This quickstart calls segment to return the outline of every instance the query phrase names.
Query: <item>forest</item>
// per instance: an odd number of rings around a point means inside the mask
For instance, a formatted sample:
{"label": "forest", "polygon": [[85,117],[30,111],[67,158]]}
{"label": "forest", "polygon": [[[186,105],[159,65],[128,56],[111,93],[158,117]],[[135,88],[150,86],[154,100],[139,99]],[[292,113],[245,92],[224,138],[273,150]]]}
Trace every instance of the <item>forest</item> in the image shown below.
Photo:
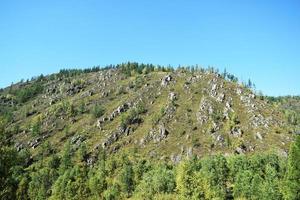
{"label": "forest", "polygon": [[44,143],[42,154],[38,155],[40,162],[34,165],[30,165],[32,161],[29,151],[23,150],[18,153],[14,148],[2,146],[0,150],[1,159],[0,166],[1,179],[0,184],[0,199],[104,199],[108,200],[117,199],[235,199],[291,199],[295,200],[300,198],[300,136],[296,136],[295,141],[291,144],[289,157],[286,159],[272,153],[266,154],[240,155],[225,157],[221,155],[208,156],[201,158],[194,158],[182,161],[177,165],[161,162],[153,162],[139,157],[134,151],[123,153],[117,156],[108,157],[104,151],[99,152],[97,163],[91,168],[87,166],[85,161],[86,153],[86,148],[83,144],[75,155],[69,142],[65,145],[61,156],[51,155],[52,151],[50,144]]}

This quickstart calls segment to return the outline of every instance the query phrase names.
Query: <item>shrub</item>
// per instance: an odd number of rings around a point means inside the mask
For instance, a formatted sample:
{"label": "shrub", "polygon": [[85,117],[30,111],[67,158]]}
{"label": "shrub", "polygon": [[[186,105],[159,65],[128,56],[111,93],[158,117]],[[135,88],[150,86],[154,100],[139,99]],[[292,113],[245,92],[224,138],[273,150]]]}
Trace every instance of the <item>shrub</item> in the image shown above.
{"label": "shrub", "polygon": [[98,118],[102,116],[104,114],[105,110],[103,107],[97,104],[97,105],[94,106],[92,110],[92,115],[95,117],[93,118]]}

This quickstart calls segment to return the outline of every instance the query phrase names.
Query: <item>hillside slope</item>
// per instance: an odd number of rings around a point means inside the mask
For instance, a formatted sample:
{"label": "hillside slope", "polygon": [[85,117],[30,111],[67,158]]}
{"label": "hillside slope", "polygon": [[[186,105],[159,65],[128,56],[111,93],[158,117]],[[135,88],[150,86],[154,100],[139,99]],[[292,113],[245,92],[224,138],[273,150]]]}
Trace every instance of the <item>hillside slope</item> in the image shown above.
{"label": "hillside slope", "polygon": [[40,150],[40,145],[47,141],[59,152],[64,143],[70,139],[72,144],[77,148],[82,142],[86,144],[91,155],[100,148],[105,148],[107,152],[116,153],[125,149],[134,149],[144,156],[159,159],[170,159],[175,162],[179,161],[182,157],[195,155],[200,156],[221,152],[226,154],[245,153],[270,150],[283,153],[287,150],[290,141],[293,128],[285,122],[285,118],[282,112],[272,104],[261,98],[256,97],[252,90],[238,83],[233,79],[229,80],[230,75],[219,74],[211,69],[207,70],[167,69],[154,69],[153,65],[146,67],[130,63],[106,69],[98,69],[93,71],[63,70],[59,73],[48,76],[42,76],[28,82],[15,84],[1,92],[0,102],[3,114],[8,119],[5,128],[5,141],[15,145],[18,150],[28,147],[35,156]]}
{"label": "hillside slope", "polygon": [[41,75],[30,80],[20,82],[0,91],[0,199],[35,199],[44,200],[79,199],[103,199],[107,200],[120,199],[160,199],[165,200],[184,199],[299,199],[300,184],[299,163],[300,144],[299,127],[299,98],[293,97],[277,98],[258,96],[250,88],[238,83],[237,78],[225,72],[220,74],[214,68],[206,69],[191,67],[174,69],[157,66],[131,63],[121,65],[81,70],[62,70],[58,73],[46,76]]}

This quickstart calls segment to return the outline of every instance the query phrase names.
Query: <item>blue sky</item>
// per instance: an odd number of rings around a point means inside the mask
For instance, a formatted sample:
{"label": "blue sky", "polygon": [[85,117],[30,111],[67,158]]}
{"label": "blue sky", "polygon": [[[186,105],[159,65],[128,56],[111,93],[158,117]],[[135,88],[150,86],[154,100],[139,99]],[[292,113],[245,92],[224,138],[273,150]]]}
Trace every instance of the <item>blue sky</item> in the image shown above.
{"label": "blue sky", "polygon": [[117,0],[83,0],[58,1],[2,0],[0,6],[0,87],[4,87],[23,78],[25,79],[42,73],[47,74],[55,72],[62,68],[89,67],[97,65],[115,64],[130,61],[167,65],[185,65],[198,64],[205,67],[209,65],[214,66],[222,70],[226,67],[229,72],[233,73],[245,81],[249,78],[255,83],[258,89],[269,95],[300,95],[300,1],[284,0],[211,0],[207,1],[193,0]]}

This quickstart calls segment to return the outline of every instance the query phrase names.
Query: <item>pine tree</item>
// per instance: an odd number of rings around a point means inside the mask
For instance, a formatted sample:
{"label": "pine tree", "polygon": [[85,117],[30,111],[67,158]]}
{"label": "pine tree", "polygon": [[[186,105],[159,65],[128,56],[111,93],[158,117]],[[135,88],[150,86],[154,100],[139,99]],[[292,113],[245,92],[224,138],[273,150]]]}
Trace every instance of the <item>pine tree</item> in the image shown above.
{"label": "pine tree", "polygon": [[291,144],[289,154],[287,171],[284,183],[284,198],[288,200],[293,200],[300,199],[300,136],[296,136],[296,137],[295,141]]}

